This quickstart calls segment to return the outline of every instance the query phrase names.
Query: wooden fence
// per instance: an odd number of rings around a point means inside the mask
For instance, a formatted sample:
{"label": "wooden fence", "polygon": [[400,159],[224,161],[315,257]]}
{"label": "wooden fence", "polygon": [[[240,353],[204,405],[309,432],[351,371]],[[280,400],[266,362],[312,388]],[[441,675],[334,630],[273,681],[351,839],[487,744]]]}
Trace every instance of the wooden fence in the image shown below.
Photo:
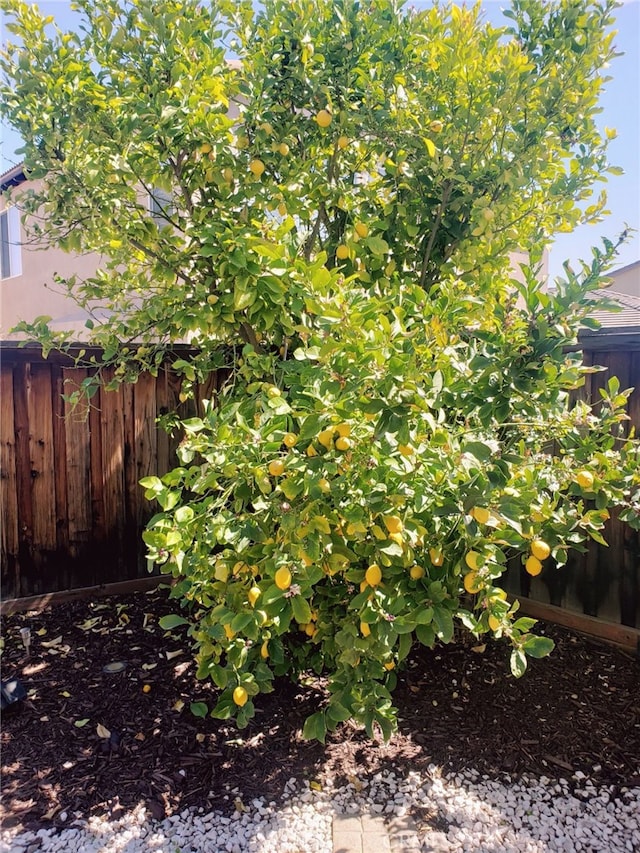
{"label": "wooden fence", "polygon": [[[517,598],[525,597],[536,603],[561,608],[569,614],[586,615],[610,624],[640,628],[640,535],[612,514],[603,532],[607,547],[591,541],[587,553],[570,552],[567,565],[557,570],[548,560],[541,575],[532,579],[524,570],[519,560],[513,562],[505,576],[505,588]],[[624,349],[607,348],[607,337],[602,335],[588,343],[592,348],[584,350],[584,364],[605,367],[606,371],[587,375],[586,385],[578,396],[593,401],[600,399],[599,390],[604,388],[611,376],[618,376],[621,390],[634,387],[627,409],[630,420],[623,425],[623,432],[627,435],[632,425],[640,436],[640,336],[626,341]],[[532,615],[554,619],[553,611],[534,606]],[[622,643],[629,646],[627,631],[619,634]],[[581,620],[569,620],[567,624],[577,625]],[[635,642],[640,641],[640,633]]]}
{"label": "wooden fence", "polygon": [[[87,370],[73,367],[69,359],[52,353],[45,361],[37,349],[2,348],[0,368],[0,412],[1,434],[0,455],[2,522],[1,547],[2,598],[22,597],[119,581],[147,575],[141,533],[152,512],[138,481],[146,475],[165,472],[175,465],[175,450],[179,437],[171,437],[156,425],[156,417],[164,412],[182,407],[182,415],[195,414],[179,402],[180,382],[167,366],[156,377],[143,374],[135,385],[123,385],[116,391],[99,391],[88,406],[73,408],[62,399],[87,376]],[[215,374],[207,385],[198,389],[199,399],[207,397],[216,381]]]}
{"label": "wooden fence", "polygon": [[[87,375],[54,353],[45,361],[36,349],[2,349],[0,372],[2,542],[2,598],[23,597],[138,578],[147,574],[141,535],[151,510],[137,482],[146,475],[164,472],[174,466],[177,437],[171,438],[155,424],[157,415],[178,405],[180,383],[167,367],[155,378],[145,374],[136,383],[112,392],[99,391],[88,411],[70,410],[61,397]],[[592,542],[587,555],[573,553],[567,567],[557,570],[547,568],[539,578],[531,579],[518,564],[511,567],[505,579],[510,593],[622,625],[640,627],[640,551],[637,533],[613,518],[605,531],[608,549]],[[595,400],[610,374],[618,375],[622,388],[636,386],[627,411],[640,432],[640,342],[635,349],[586,351],[586,361],[608,367],[608,372],[589,375],[585,395]],[[216,383],[215,375],[207,385],[198,389],[198,399],[206,398]],[[181,415],[194,414],[183,406]]]}

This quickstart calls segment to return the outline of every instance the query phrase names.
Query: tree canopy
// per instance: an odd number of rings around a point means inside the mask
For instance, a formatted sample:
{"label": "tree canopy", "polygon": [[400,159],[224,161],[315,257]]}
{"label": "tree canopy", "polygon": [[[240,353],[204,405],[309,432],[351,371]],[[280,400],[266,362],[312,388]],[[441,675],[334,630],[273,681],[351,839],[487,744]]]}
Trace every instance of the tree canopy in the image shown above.
{"label": "tree canopy", "polygon": [[[508,560],[519,553],[530,574],[551,571],[590,536],[598,539],[611,505],[639,527],[638,443],[622,430],[626,393],[613,378],[597,406],[570,402],[587,370],[571,347],[616,247],[608,240],[577,273],[569,269],[553,291],[540,287],[539,262],[554,233],[603,216],[607,198],[593,189],[611,173],[606,144],[615,132],[597,128],[598,103],[612,49],[613,2],[514,0],[500,29],[485,23],[480,9],[437,4],[421,13],[392,0],[269,0],[258,10],[244,0],[76,0],[84,21],[78,32],[61,33],[31,5],[5,0],[18,41],[3,51],[2,113],[24,138],[25,169],[37,183],[18,200],[36,237],[76,252],[96,251],[105,261],[94,277],[63,283],[82,305],[107,307],[110,316],[88,321],[89,339],[101,347],[95,380],[114,385],[158,369],[175,342],[190,341],[194,353],[174,363],[189,383],[221,368],[229,378],[201,416],[184,422],[178,469],[143,484],[161,508],[145,535],[151,556],[174,576],[198,651],[200,677],[212,677],[222,692],[214,713],[246,722],[274,675],[314,668],[329,674],[330,703],[307,724],[306,735],[318,737],[349,717],[390,734],[395,670],[416,642],[451,641],[456,620],[475,633],[491,632],[511,640],[513,673],[550,649],[503,595],[499,582]],[[22,326],[48,346],[64,344],[43,320]],[[515,250],[529,255],[520,275],[512,268]]]}

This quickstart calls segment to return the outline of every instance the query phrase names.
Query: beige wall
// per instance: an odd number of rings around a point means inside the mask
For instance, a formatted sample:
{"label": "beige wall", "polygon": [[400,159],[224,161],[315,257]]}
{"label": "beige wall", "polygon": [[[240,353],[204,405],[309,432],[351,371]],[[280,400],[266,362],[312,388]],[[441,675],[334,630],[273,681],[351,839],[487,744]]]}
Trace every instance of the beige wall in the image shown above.
{"label": "beige wall", "polygon": [[[9,332],[21,320],[32,321],[38,316],[47,315],[53,318],[52,328],[57,330],[70,329],[79,333],[83,328],[88,314],[77,306],[75,302],[63,293],[53,279],[56,274],[64,278],[74,275],[85,277],[93,274],[98,266],[100,258],[97,254],[81,255],[67,253],[56,247],[40,247],[25,243],[24,227],[20,224],[21,254],[21,273],[0,281],[0,339],[7,340],[23,337]],[[8,205],[4,197],[0,197],[0,212],[6,209]],[[24,182],[15,193],[30,187],[30,182]]]}
{"label": "beige wall", "polygon": [[622,293],[638,297],[640,297],[640,260],[609,274],[613,280],[609,288],[618,293]]}

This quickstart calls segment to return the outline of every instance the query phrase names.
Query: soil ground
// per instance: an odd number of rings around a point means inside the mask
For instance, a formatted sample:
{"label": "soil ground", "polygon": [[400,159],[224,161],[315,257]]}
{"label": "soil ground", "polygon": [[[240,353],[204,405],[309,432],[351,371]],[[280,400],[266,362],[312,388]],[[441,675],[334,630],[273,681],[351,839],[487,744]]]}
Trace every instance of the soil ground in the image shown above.
{"label": "soil ground", "polygon": [[[640,784],[640,662],[630,654],[549,624],[539,623],[535,630],[553,638],[557,646],[549,658],[531,661],[528,673],[518,681],[509,674],[507,644],[489,640],[483,650],[471,636],[432,650],[416,648],[402,672],[394,695],[399,711],[399,731],[388,744],[371,742],[359,728],[346,723],[323,744],[301,740],[301,724],[322,702],[322,683],[309,678],[304,685],[278,680],[274,692],[258,698],[256,718],[241,732],[232,723],[192,716],[191,701],[215,702],[215,686],[197,681],[189,641],[179,628],[167,636],[157,624],[160,617],[179,608],[163,591],[64,604],[35,613],[16,614],[4,620],[3,679],[18,677],[29,692],[27,698],[2,714],[2,820],[5,827],[37,828],[61,824],[61,815],[117,814],[142,802],[158,819],[187,807],[230,810],[237,795],[277,801],[289,779],[320,782],[330,776],[336,785],[391,767],[397,772],[424,771],[432,762],[447,771],[468,768],[499,777],[517,778],[521,773],[570,778],[577,771],[616,787]],[[32,642],[28,658],[20,640],[20,627],[31,628]],[[122,673],[106,673],[102,668],[114,662],[127,663]],[[110,737],[99,736],[98,725],[109,731]]]}

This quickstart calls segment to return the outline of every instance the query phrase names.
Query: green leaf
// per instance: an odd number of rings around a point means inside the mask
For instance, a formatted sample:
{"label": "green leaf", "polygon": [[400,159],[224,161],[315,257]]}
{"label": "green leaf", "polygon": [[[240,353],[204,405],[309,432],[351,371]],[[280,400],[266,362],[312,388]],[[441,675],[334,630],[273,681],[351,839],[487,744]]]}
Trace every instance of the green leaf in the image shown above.
{"label": "green leaf", "polygon": [[193,715],[197,717],[203,718],[207,716],[208,710],[208,705],[204,702],[191,702],[190,705],[190,710]]}
{"label": "green leaf", "polygon": [[163,486],[162,481],[158,477],[154,476],[143,477],[139,482],[140,486],[147,490],[158,492],[162,490]]}
{"label": "green leaf", "polygon": [[188,620],[183,617],[176,614],[171,614],[163,616],[159,620],[159,626],[164,630],[170,630],[179,626],[189,624]]}
{"label": "green leaf", "polygon": [[295,595],[290,599],[293,613],[293,618],[300,624],[306,624],[310,622],[311,618],[311,611],[307,601],[302,595]]}
{"label": "green leaf", "polygon": [[324,744],[325,742],[327,727],[324,712],[317,712],[306,719],[303,728],[302,737],[306,740],[316,740]]}
{"label": "green leaf", "polygon": [[554,641],[550,638],[539,636],[532,636],[522,643],[522,648],[528,656],[535,658],[543,658],[550,654],[554,647]]}
{"label": "green leaf", "polygon": [[510,658],[510,666],[512,674],[517,678],[522,677],[526,671],[527,665],[526,654],[520,649],[516,648],[512,650]]}
{"label": "green leaf", "polygon": [[454,632],[454,627],[453,616],[450,610],[441,606],[435,606],[433,609],[433,620],[436,626],[437,635],[446,643],[451,642]]}

